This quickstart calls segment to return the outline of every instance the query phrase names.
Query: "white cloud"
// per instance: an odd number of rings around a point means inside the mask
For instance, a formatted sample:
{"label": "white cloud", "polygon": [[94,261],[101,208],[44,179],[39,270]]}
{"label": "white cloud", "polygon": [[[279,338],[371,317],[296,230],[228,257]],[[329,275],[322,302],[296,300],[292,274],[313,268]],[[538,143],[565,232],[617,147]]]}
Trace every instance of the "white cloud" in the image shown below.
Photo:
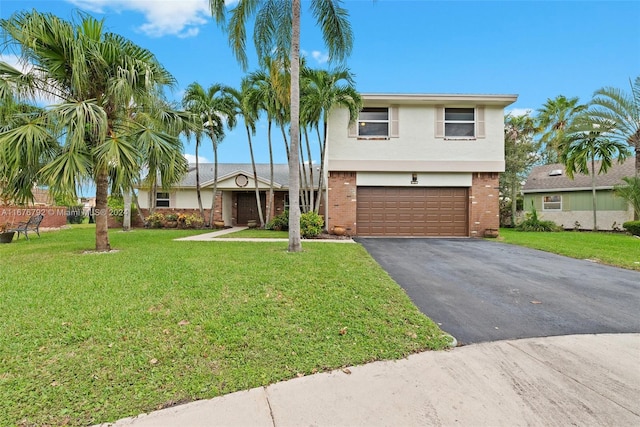
{"label": "white cloud", "polygon": [[531,114],[533,110],[531,109],[513,108],[515,109],[509,110],[508,109],[507,113],[512,115],[513,116],[520,116],[531,115]]}
{"label": "white cloud", "polygon": [[141,32],[153,37],[158,37],[166,35],[172,35],[183,38],[196,36],[199,32],[201,26],[207,23],[211,18],[207,0],[165,0],[161,1],[147,0],[66,0],[80,8],[97,13],[105,13],[109,11],[114,11],[118,13],[124,11],[135,11],[144,15],[146,22],[138,27]]}
{"label": "white cloud", "polygon": [[[196,156],[192,154],[184,154],[184,156],[190,164],[195,164],[196,160]],[[200,156],[198,156],[198,162],[201,163],[212,163],[211,161],[204,157]]]}
{"label": "white cloud", "polygon": [[327,53],[325,53],[318,51],[312,51],[312,56],[319,64],[323,64],[327,62],[328,62],[329,57]]}

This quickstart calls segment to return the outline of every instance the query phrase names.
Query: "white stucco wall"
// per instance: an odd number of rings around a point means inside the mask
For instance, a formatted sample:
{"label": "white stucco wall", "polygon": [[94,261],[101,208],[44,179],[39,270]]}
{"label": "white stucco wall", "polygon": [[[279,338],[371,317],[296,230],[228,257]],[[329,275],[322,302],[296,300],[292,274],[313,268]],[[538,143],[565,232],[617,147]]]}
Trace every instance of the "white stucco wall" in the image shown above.
{"label": "white stucco wall", "polygon": [[413,177],[413,172],[357,172],[356,181],[356,186],[380,186],[403,187],[471,187],[472,183],[472,173],[416,173],[417,182],[412,183]]}
{"label": "white stucco wall", "polygon": [[[500,172],[504,170],[504,138],[503,133],[504,111],[501,106],[484,105],[485,127],[485,137],[472,140],[449,140],[435,137],[436,105],[402,105],[397,105],[398,111],[399,137],[382,140],[370,140],[348,137],[348,112],[344,109],[333,109],[329,119],[328,136],[329,145],[327,158],[329,170],[419,171],[423,170],[447,172]],[[364,106],[390,106],[393,104],[368,104]],[[447,107],[470,106],[445,104]]]}

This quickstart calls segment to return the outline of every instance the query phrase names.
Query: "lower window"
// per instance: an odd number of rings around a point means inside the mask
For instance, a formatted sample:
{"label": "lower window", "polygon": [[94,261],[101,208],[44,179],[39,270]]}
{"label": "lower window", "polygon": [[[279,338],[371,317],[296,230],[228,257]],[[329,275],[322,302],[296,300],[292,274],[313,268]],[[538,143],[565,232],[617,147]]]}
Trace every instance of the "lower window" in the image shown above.
{"label": "lower window", "polygon": [[549,196],[544,196],[543,199],[543,210],[549,211],[562,210],[562,196],[558,195],[553,195]]}
{"label": "lower window", "polygon": [[169,193],[165,192],[158,192],[156,196],[156,207],[170,207],[170,197]]}

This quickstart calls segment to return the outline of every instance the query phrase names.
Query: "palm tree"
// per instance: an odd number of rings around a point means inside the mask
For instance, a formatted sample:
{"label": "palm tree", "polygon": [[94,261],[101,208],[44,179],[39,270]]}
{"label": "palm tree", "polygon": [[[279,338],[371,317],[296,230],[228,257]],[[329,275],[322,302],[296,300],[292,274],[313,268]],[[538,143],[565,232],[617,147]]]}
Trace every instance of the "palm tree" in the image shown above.
{"label": "palm tree", "polygon": [[[247,64],[246,49],[246,23],[255,14],[254,39],[258,57],[262,59],[273,54],[279,58],[290,58],[290,136],[289,163],[289,197],[290,201],[289,222],[289,252],[301,252],[299,192],[300,188],[299,167],[299,143],[300,137],[299,120],[300,92],[299,88],[300,70],[300,24],[301,0],[239,0],[233,9],[227,27],[231,46],[238,60],[246,70]],[[313,14],[322,30],[324,40],[328,47],[330,59],[342,59],[350,53],[353,44],[351,28],[348,19],[348,13],[341,5],[341,0],[312,0],[309,4]],[[208,0],[212,15],[220,25],[226,25],[226,0]]]}
{"label": "palm tree", "polygon": [[600,129],[592,123],[588,115],[581,115],[568,130],[568,135],[571,141],[561,156],[562,161],[565,165],[567,176],[573,180],[575,172],[591,176],[593,216],[593,231],[597,230],[596,174],[596,159],[600,160],[600,164],[597,175],[605,173],[612,167],[613,160],[617,158],[618,163],[623,163],[630,153],[625,143],[619,141],[606,138],[607,129]]}
{"label": "palm tree", "polygon": [[[199,83],[193,82],[187,89],[183,98],[183,106],[191,112],[199,116],[202,131],[211,139],[214,155],[214,178],[213,197],[208,224],[213,224],[217,192],[218,170],[218,145],[224,137],[224,118],[228,127],[231,128],[235,126],[235,119],[233,101],[229,88],[221,84],[214,84],[205,90]],[[194,132],[196,140],[196,187],[199,207],[205,221],[200,192],[198,148],[201,132]]]}
{"label": "palm tree", "polygon": [[579,104],[579,97],[567,98],[561,94],[554,99],[548,99],[541,109],[538,109],[537,124],[542,132],[541,141],[544,145],[542,162],[545,164],[557,163],[567,143],[569,143],[566,132],[571,125],[578,114],[586,109],[585,105]]}
{"label": "palm tree", "polygon": [[[251,89],[247,93],[248,98],[247,102],[260,110],[265,112],[267,117],[267,134],[270,164],[270,182],[269,193],[267,198],[266,215],[266,221],[270,220],[272,213],[272,209],[274,198],[274,169],[272,135],[272,127],[274,122],[281,123],[281,119],[283,107],[287,102],[288,92],[288,82],[285,84],[285,75],[283,71],[284,66],[283,61],[269,56],[262,61],[262,69],[254,72],[250,73],[247,79]],[[285,148],[287,143],[285,138]]]}
{"label": "palm tree", "polygon": [[255,124],[258,118],[258,105],[252,104],[252,86],[249,78],[243,78],[241,82],[241,90],[230,89],[229,92],[232,97],[236,116],[242,116],[244,120],[251,160],[257,208],[261,227],[264,228],[265,223],[262,209],[262,205],[260,197],[259,187],[252,140],[252,135],[255,135]]}
{"label": "palm tree", "polygon": [[[30,71],[2,75],[10,81],[17,94],[43,93],[61,101],[41,114],[31,115],[29,122],[0,134],[0,159],[15,177],[24,165],[37,170],[36,182],[49,185],[53,193],[69,193],[75,195],[77,186],[92,179],[96,186],[96,208],[98,213],[106,213],[109,184],[117,188],[129,186],[136,170],[145,162],[154,163],[161,173],[171,172],[184,163],[181,144],[175,136],[158,131],[155,127],[132,123],[129,113],[130,106],[140,110],[157,98],[162,88],[174,84],[174,79],[149,51],[116,34],[104,32],[103,22],[84,14],[79,14],[79,23],[62,20],[51,13],[19,12],[0,22],[6,41],[4,48],[19,51],[22,61],[31,65]],[[108,234],[107,215],[96,215],[96,251],[110,251]],[[159,150],[149,151],[152,144]],[[145,158],[151,152],[155,158]],[[8,66],[4,63],[1,70],[6,70]],[[176,116],[166,116],[168,121]],[[163,186],[171,180],[163,180]],[[45,166],[37,169],[42,162]]]}
{"label": "palm tree", "polygon": [[640,217],[640,176],[635,176],[631,177],[626,177],[622,178],[625,184],[616,185],[614,188],[614,193],[618,196],[623,198],[630,203],[634,210],[634,218],[637,220],[638,217]]}
{"label": "palm tree", "polygon": [[636,176],[640,176],[640,75],[632,83],[630,80],[631,93],[626,93],[619,89],[611,87],[601,88],[595,92],[588,111],[588,116],[593,123],[608,129],[607,134],[608,139],[626,144],[635,151],[635,164]]}
{"label": "palm tree", "polygon": [[[360,94],[355,90],[353,74],[347,68],[339,68],[331,71],[303,68],[303,77],[307,82],[304,98],[305,102],[302,102],[303,114],[314,118],[309,120],[315,124],[320,150],[320,173],[317,199],[315,205],[315,212],[318,213],[322,195],[327,142],[327,129],[328,117],[333,107],[342,107],[348,110],[350,124],[355,122],[362,107],[362,100]],[[322,135],[320,135],[320,123],[322,123]]]}

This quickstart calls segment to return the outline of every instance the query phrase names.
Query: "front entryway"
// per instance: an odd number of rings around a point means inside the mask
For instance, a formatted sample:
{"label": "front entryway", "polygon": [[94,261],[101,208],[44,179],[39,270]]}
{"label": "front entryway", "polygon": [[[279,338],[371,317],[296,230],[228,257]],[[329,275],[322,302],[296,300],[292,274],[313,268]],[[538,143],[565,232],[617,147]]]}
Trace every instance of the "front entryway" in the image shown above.
{"label": "front entryway", "polygon": [[[246,225],[251,220],[255,220],[259,223],[259,215],[256,200],[255,192],[236,192],[237,201],[236,199],[237,207],[237,214],[236,225]],[[263,217],[265,216],[266,197],[265,193],[261,191],[260,195]]]}

